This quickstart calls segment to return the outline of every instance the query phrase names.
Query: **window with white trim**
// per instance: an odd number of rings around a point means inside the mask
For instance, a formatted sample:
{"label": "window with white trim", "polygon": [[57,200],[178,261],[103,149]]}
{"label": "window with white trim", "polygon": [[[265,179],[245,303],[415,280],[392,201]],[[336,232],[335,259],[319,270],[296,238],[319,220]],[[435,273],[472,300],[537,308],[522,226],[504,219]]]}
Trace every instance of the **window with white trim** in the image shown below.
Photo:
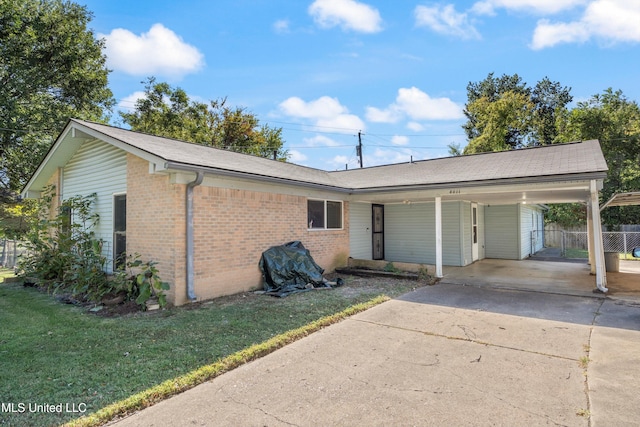
{"label": "window with white trim", "polygon": [[309,229],[342,229],[343,225],[342,216],[343,218],[343,205],[341,201],[317,200],[308,199],[308,217],[307,224]]}

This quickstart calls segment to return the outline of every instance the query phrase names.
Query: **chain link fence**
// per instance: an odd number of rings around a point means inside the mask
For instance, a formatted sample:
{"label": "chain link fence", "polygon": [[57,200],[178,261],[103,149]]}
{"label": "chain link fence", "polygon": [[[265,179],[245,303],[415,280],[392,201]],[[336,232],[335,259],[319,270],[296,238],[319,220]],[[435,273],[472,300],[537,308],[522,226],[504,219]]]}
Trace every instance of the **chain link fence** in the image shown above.
{"label": "chain link fence", "polygon": [[[588,249],[588,232],[555,230],[545,230],[545,247],[555,247],[560,248],[563,256],[565,256],[568,249],[584,250]],[[640,247],[640,232],[602,232],[604,252],[617,252],[625,255],[625,259],[634,247]]]}

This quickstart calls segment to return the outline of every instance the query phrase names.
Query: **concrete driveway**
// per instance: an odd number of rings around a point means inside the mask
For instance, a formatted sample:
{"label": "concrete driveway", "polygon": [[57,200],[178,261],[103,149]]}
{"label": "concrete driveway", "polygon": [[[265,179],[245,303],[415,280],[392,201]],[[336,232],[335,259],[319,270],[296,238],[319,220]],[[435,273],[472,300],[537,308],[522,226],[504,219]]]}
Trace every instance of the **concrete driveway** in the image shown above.
{"label": "concrete driveway", "polygon": [[360,426],[364,425],[503,426],[523,425],[612,426],[637,425],[640,418],[640,304],[627,301],[471,286],[441,284],[420,289],[401,298],[387,302],[309,336],[269,355],[118,422],[118,426],[228,425],[239,426]]}

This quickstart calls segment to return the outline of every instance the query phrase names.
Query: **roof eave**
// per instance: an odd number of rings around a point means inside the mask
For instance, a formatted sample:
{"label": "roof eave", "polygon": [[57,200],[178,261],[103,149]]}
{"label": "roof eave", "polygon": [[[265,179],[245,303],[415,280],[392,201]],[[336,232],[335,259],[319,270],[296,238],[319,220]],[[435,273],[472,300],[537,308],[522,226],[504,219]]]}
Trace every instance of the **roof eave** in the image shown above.
{"label": "roof eave", "polygon": [[562,181],[584,181],[605,179],[607,175],[605,170],[600,172],[593,172],[574,174],[553,175],[536,177],[508,178],[471,181],[450,182],[444,183],[400,185],[394,186],[382,186],[362,188],[358,188],[351,190],[355,194],[363,194],[379,192],[409,191],[414,190],[418,190],[427,188],[431,190],[449,190],[459,188],[468,188],[495,185],[514,185],[541,184]]}
{"label": "roof eave", "polygon": [[171,171],[190,172],[194,173],[201,172],[206,174],[215,175],[233,178],[247,179],[279,184],[290,185],[312,189],[329,191],[348,194],[352,193],[352,189],[327,184],[323,184],[273,176],[244,172],[212,167],[207,167],[168,161],[164,165],[165,171]]}

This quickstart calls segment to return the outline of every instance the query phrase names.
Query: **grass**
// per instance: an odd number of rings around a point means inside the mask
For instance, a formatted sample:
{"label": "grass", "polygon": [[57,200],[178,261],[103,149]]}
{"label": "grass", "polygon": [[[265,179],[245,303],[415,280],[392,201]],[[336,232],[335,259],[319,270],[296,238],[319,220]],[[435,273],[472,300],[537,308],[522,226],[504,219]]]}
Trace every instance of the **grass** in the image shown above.
{"label": "grass", "polygon": [[588,251],[586,250],[571,248],[566,248],[564,257],[569,258],[588,258]]}
{"label": "grass", "polygon": [[[588,252],[587,250],[571,248],[567,248],[565,251],[565,258],[588,258]],[[631,260],[640,261],[640,258],[634,258],[629,251],[625,256],[624,252],[619,254],[619,258],[622,260]]]}
{"label": "grass", "polygon": [[630,252],[627,253],[620,253],[619,256],[621,260],[627,260],[640,261],[640,258],[634,258]]}
{"label": "grass", "polygon": [[0,412],[0,424],[37,426],[61,424],[83,415],[94,414],[94,420],[104,421],[105,412],[128,411],[201,382],[235,366],[238,360],[242,362],[271,351],[324,325],[319,320],[382,295],[393,297],[407,292],[419,285],[414,281],[347,278],[345,286],[335,289],[300,293],[281,299],[247,293],[186,307],[114,318],[99,317],[79,307],[61,304],[49,295],[32,288],[24,288],[18,284],[0,284],[0,361],[0,395],[3,403],[65,405],[88,410],[84,414],[68,412],[30,412],[14,413],[4,410]]}
{"label": "grass", "polygon": [[0,283],[4,281],[4,278],[9,277],[13,277],[15,276],[13,272],[14,271],[10,269],[0,268]]}

